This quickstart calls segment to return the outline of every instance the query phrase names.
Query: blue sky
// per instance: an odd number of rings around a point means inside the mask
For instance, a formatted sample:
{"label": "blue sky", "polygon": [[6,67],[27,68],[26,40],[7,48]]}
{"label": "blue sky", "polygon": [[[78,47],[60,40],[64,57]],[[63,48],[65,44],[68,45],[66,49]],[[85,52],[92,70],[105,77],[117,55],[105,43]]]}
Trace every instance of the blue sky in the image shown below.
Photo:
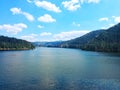
{"label": "blue sky", "polygon": [[0,0],[0,35],[1,35],[23,39],[33,42],[34,41],[48,41],[67,40],[72,39],[83,35],[91,31],[101,29],[106,29],[120,22],[120,9],[119,11],[120,5],[120,0]]}

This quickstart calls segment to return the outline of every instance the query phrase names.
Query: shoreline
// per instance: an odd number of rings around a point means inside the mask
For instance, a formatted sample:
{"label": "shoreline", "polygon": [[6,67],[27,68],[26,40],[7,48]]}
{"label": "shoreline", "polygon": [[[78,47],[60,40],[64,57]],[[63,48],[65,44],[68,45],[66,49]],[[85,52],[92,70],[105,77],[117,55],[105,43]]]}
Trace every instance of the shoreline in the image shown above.
{"label": "shoreline", "polygon": [[0,48],[0,51],[18,51],[27,50],[31,50],[35,48],[17,48],[19,49],[13,48]]}

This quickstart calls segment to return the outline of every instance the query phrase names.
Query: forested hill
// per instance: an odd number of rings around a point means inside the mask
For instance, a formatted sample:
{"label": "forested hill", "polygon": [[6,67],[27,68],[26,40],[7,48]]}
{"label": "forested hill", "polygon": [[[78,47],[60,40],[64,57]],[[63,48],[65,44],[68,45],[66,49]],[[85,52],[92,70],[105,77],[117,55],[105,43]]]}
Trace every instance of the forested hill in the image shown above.
{"label": "forested hill", "polygon": [[91,32],[80,37],[67,41],[60,45],[60,47],[67,48],[81,48],[87,43],[96,37],[101,33],[105,31],[103,30],[97,30],[92,32]]}
{"label": "forested hill", "polygon": [[0,36],[0,50],[22,50],[33,49],[34,47],[31,43],[24,40],[13,38],[8,37],[4,36]]}
{"label": "forested hill", "polygon": [[98,51],[113,52],[120,52],[120,23],[106,30],[99,30],[91,32],[81,37],[71,40],[67,41],[63,44],[60,45],[60,47],[71,48],[78,48],[86,50],[94,51]]}

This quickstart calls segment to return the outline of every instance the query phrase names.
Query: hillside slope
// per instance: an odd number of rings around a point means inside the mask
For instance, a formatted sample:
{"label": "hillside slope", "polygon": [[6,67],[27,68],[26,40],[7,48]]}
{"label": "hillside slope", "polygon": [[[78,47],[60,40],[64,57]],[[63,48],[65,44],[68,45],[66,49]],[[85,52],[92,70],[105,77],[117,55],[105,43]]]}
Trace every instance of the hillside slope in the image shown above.
{"label": "hillside slope", "polygon": [[33,49],[34,47],[31,43],[24,40],[13,38],[2,36],[0,36],[0,50],[20,50]]}
{"label": "hillside slope", "polygon": [[60,47],[67,48],[79,48],[84,50],[97,51],[113,52],[120,52],[120,23],[106,30],[101,30],[93,31],[85,35],[84,35],[81,37],[71,40],[67,41],[60,45]]}
{"label": "hillside slope", "polygon": [[120,23],[116,25],[106,30],[104,30],[106,31],[100,34],[95,38],[85,45],[82,49],[95,51],[99,51],[114,52],[120,52]]}

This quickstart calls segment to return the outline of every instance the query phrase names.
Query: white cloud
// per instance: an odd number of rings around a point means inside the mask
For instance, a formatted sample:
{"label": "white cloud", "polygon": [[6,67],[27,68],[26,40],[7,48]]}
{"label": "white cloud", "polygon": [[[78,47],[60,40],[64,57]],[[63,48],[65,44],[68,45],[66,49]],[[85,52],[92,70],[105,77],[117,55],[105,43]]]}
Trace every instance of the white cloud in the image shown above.
{"label": "white cloud", "polygon": [[20,36],[22,37],[20,38],[31,42],[38,41],[37,36],[39,35],[35,34],[31,34],[29,35]]}
{"label": "white cloud", "polygon": [[77,31],[79,30],[72,30],[74,31],[63,32],[55,34],[53,34],[50,32],[43,32],[39,34],[33,34],[22,36],[21,35],[21,39],[22,39],[33,42],[38,41],[57,41],[62,40],[63,41],[73,39],[81,36],[85,34],[91,32],[86,30],[79,31],[81,30]]}
{"label": "white cloud", "polygon": [[67,10],[74,11],[78,9],[79,7],[80,9],[80,4],[79,0],[71,0],[67,1],[63,1],[62,3]]}
{"label": "white cloud", "polygon": [[95,3],[96,4],[100,2],[100,0],[66,0],[68,1],[63,1],[62,4],[64,7],[65,8],[70,11],[74,11],[80,8],[82,4],[86,3],[90,4],[91,3]]}
{"label": "white cloud", "polygon": [[20,8],[11,8],[10,11],[14,14],[20,14],[22,12]]}
{"label": "white cloud", "polygon": [[41,36],[51,36],[53,34],[49,32],[44,32],[39,35]]}
{"label": "white cloud", "polygon": [[41,25],[38,25],[38,29],[39,28],[41,29],[45,27]]}
{"label": "white cloud", "polygon": [[102,18],[100,18],[99,21],[106,21],[110,20],[106,17]]}
{"label": "white cloud", "polygon": [[108,17],[100,18],[99,21],[107,21],[108,24],[106,26],[106,24],[102,27],[100,28],[103,29],[107,29],[117,24],[118,23],[120,23],[120,16],[114,16],[107,18]]}
{"label": "white cloud", "polygon": [[117,23],[119,23],[120,21],[120,16],[111,16],[114,18],[114,22]]}
{"label": "white cloud", "polygon": [[108,25],[101,28],[102,29],[107,29],[114,26],[116,24],[112,23]]}
{"label": "white cloud", "polygon": [[16,8],[11,8],[10,11],[14,14],[12,15],[19,14],[23,15],[30,21],[34,21],[34,17],[30,14],[21,10],[21,8],[18,8],[14,7]]}
{"label": "white cloud", "polygon": [[44,1],[35,0],[34,2],[37,7],[40,7],[49,11],[54,11],[52,12],[60,13],[61,12],[60,8],[56,6],[57,5],[50,3],[52,2]]}
{"label": "white cloud", "polygon": [[87,0],[88,3],[99,3],[101,1],[99,0]]}
{"label": "white cloud", "polygon": [[110,25],[109,23],[109,27],[112,27],[116,24],[111,23]]}
{"label": "white cloud", "polygon": [[53,17],[48,14],[46,14],[38,18],[38,21],[43,22],[50,23],[55,22],[57,21],[53,18],[51,18]]}
{"label": "white cloud", "polygon": [[34,17],[30,14],[26,12],[21,13],[30,21],[34,21]]}
{"label": "white cloud", "polygon": [[76,23],[77,22],[72,22],[72,25],[75,26],[80,27],[80,24]]}
{"label": "white cloud", "polygon": [[67,32],[62,32],[58,34],[56,34],[52,37],[56,40],[68,40],[76,38],[81,36],[89,32],[90,31],[85,30],[81,31],[75,30]]}
{"label": "white cloud", "polygon": [[22,23],[17,23],[19,24],[9,25],[11,24],[6,24],[0,25],[0,30],[4,30],[8,32],[8,33],[17,34],[17,33],[22,31],[23,29],[27,28],[27,25]]}
{"label": "white cloud", "polygon": [[100,0],[80,0],[81,4],[86,3],[96,3],[96,4],[100,2]]}
{"label": "white cloud", "polygon": [[28,3],[32,3],[33,0],[27,0]]}

